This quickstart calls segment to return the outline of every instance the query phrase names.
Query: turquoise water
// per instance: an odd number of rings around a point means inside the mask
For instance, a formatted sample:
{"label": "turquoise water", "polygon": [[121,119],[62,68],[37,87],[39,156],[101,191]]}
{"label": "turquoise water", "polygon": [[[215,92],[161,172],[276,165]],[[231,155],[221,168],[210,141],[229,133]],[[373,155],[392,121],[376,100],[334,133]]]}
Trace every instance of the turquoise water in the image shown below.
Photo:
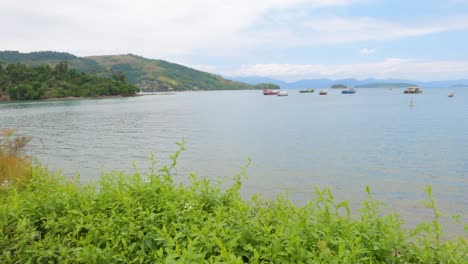
{"label": "turquoise water", "polygon": [[[189,92],[129,98],[111,99],[0,103],[0,128],[13,127],[34,138],[31,151],[52,168],[62,168],[65,175],[73,175],[80,171],[82,181],[97,179],[101,170],[122,169],[132,171],[132,161],[143,170],[149,166],[148,157],[152,151],[162,163],[177,148],[175,142],[185,138],[187,150],[181,155],[176,177],[184,179],[189,172],[214,179],[234,176],[251,156],[252,162],[243,189],[243,196],[259,193],[270,198],[287,191],[294,202],[301,204],[313,196],[314,186],[330,187],[338,199],[349,199],[356,205],[365,197],[363,189],[369,184],[375,197],[388,203],[393,211],[399,212],[412,223],[431,216],[422,205],[424,185],[432,184],[441,211],[451,214],[459,213],[467,222],[468,198],[468,89],[433,88],[416,95],[405,95],[401,89],[358,89],[355,95],[342,95],[339,90],[330,90],[328,95],[301,94],[296,90],[289,90],[289,97],[263,96],[261,91],[233,91]],[[447,98],[447,92],[455,90],[455,98]],[[414,108],[408,105],[413,98]]]}

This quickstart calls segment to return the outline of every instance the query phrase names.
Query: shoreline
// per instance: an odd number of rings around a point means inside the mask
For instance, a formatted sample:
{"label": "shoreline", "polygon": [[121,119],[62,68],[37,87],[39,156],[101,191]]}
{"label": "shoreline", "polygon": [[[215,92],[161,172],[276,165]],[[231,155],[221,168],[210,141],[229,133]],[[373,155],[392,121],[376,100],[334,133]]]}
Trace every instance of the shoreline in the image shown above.
{"label": "shoreline", "polygon": [[109,99],[118,98],[137,97],[141,96],[143,95],[139,95],[135,94],[135,95],[126,96],[118,95],[101,96],[85,97],[74,97],[70,96],[68,97],[63,97],[51,98],[32,100],[16,100],[4,99],[0,98],[0,102],[27,102],[46,101],[52,101],[71,100],[78,100],[97,99]]}
{"label": "shoreline", "polygon": [[222,89],[218,90],[193,90],[171,91],[148,92],[138,93],[132,95],[125,96],[119,95],[94,96],[90,97],[75,97],[71,96],[65,97],[58,97],[42,99],[32,100],[11,100],[10,98],[0,97],[0,102],[27,102],[44,101],[67,100],[75,100],[98,99],[111,99],[116,98],[139,97],[143,96],[164,95],[173,95],[177,93],[184,92],[195,92],[218,91],[242,91],[251,90],[253,89],[237,90],[225,90]]}

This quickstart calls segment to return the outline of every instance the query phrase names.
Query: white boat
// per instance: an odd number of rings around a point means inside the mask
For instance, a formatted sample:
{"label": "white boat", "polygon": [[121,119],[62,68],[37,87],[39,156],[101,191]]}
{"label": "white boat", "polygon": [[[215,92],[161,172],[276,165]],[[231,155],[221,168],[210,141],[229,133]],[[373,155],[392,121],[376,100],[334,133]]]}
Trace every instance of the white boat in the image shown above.
{"label": "white boat", "polygon": [[409,87],[405,89],[404,93],[407,94],[415,94],[422,93],[422,89],[419,87]]}
{"label": "white boat", "polygon": [[279,91],[277,94],[277,96],[288,96],[288,92],[286,91]]}
{"label": "white boat", "polygon": [[328,91],[326,90],[320,90],[319,93],[319,95],[327,95],[328,93]]}
{"label": "white boat", "polygon": [[356,89],[355,89],[351,87],[350,88],[343,90],[342,89],[342,94],[354,94],[356,93]]}
{"label": "white boat", "polygon": [[279,91],[280,90],[274,89],[263,89],[263,94],[266,95],[277,95]]}
{"label": "white boat", "polygon": [[455,93],[454,95],[454,92],[449,92],[448,95],[448,97],[454,97]]}

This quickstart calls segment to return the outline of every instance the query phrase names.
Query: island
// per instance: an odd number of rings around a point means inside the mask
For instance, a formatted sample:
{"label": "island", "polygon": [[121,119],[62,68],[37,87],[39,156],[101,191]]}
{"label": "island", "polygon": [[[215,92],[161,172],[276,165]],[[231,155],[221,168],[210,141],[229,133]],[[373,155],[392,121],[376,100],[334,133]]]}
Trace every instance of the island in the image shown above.
{"label": "island", "polygon": [[338,89],[345,89],[348,87],[346,85],[340,84],[335,84],[331,86],[331,88]]}

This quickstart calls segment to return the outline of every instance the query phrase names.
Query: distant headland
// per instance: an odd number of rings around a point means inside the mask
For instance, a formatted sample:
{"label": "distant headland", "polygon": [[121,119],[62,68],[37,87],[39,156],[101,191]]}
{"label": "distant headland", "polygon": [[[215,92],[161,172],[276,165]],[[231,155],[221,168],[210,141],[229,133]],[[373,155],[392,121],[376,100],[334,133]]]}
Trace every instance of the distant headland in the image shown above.
{"label": "distant headland", "polygon": [[[10,99],[40,99],[73,96],[83,97],[115,95],[122,94],[129,95],[138,91],[149,92],[181,91],[190,90],[237,90],[260,89],[266,87],[279,88],[276,84],[264,83],[253,85],[226,79],[218,75],[193,69],[185,66],[161,60],[152,60],[133,54],[79,57],[69,53],[49,51],[25,53],[21,53],[17,51],[0,51],[0,74],[6,76],[0,84],[0,97]],[[106,86],[117,86],[114,82],[125,83],[127,91],[114,91],[110,88],[102,88]],[[23,81],[20,75],[11,74],[12,69],[24,71],[28,73],[27,81]],[[64,70],[62,74],[67,75],[65,79],[57,75],[59,65]],[[11,92],[15,87],[19,87],[15,92]],[[102,82],[108,82],[105,86],[101,85]],[[37,78],[36,73],[42,76]],[[88,87],[82,87],[85,83]]]}

